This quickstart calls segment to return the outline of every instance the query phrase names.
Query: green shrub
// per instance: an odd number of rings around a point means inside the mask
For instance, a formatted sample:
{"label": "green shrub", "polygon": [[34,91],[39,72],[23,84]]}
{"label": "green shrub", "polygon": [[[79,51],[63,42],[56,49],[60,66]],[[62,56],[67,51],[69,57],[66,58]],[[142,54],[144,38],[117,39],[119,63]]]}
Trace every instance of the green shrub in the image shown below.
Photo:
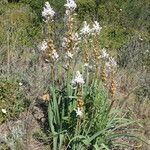
{"label": "green shrub", "polygon": [[[9,44],[5,42],[8,41],[8,37],[9,39],[11,44],[16,42],[16,45],[20,44],[21,45],[31,45],[32,41],[30,40],[36,37],[35,36],[39,35],[39,27],[34,25],[36,25],[36,15],[34,14],[29,6],[29,5],[18,4],[14,3],[10,4],[9,3],[0,8],[1,15],[0,18],[0,27],[1,31],[0,36],[0,43],[3,44]],[[6,34],[3,34],[4,33]]]}
{"label": "green shrub", "polygon": [[29,0],[20,0],[20,3],[22,3],[26,5],[29,5],[32,9],[32,11],[36,13],[38,17],[42,18],[41,17],[41,14],[42,8],[44,4],[44,0],[35,0],[37,1]]}
{"label": "green shrub", "polygon": [[148,68],[148,67],[150,64],[150,56],[149,41],[146,41],[143,37],[143,39],[136,38],[131,41],[126,43],[118,49],[118,53],[117,51],[118,57],[118,62],[120,66],[120,67],[124,67],[124,68],[126,67],[131,69],[132,68],[137,68],[135,69],[139,68],[139,69],[143,67]]}
{"label": "green shrub", "polygon": [[9,2],[6,0],[1,0],[0,2],[0,6],[7,4]]}
{"label": "green shrub", "polygon": [[89,20],[91,20],[95,19],[96,8],[96,4],[94,0],[77,0],[77,5],[78,5],[77,9],[77,13],[81,15],[77,16],[79,17],[79,19],[83,20],[87,20],[89,17]]}
{"label": "green shrub", "polygon": [[60,14],[64,11],[64,7],[63,6],[65,2],[65,0],[35,0],[37,1],[29,0],[20,0],[20,3],[26,4],[31,5],[29,6],[33,9],[31,10],[36,13],[38,17],[38,20],[41,21],[42,21],[42,17],[41,15],[43,8],[45,2],[48,1],[49,1],[51,5],[54,9],[55,10],[56,10],[58,16],[59,12]]}
{"label": "green shrub", "polygon": [[[29,104],[29,101],[27,100],[25,95],[24,95],[22,87],[21,87],[17,81],[12,78],[7,78],[1,77],[0,80],[0,102],[1,100],[0,109],[1,113],[0,114],[0,123],[1,123],[12,118],[14,118],[18,116],[21,112],[25,110],[26,106],[27,108]],[[6,113],[2,111],[4,110],[2,109],[6,110]]]}

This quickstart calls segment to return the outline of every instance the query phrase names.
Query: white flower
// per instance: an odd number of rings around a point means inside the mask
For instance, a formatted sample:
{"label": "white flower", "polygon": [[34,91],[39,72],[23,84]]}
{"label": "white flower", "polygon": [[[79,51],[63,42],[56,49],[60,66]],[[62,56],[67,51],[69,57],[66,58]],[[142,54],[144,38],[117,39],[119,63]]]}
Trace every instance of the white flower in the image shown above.
{"label": "white flower", "polygon": [[76,116],[82,117],[83,116],[83,112],[82,111],[78,106],[76,110],[75,109],[76,113]]}
{"label": "white flower", "polygon": [[109,73],[111,70],[111,66],[110,62],[106,62],[105,64],[106,68],[106,72]]}
{"label": "white flower", "polygon": [[47,42],[45,40],[41,43],[40,48],[41,49],[39,50],[44,51],[48,48]]}
{"label": "white flower", "polygon": [[84,24],[82,29],[80,30],[81,34],[92,34],[99,33],[101,31],[102,27],[100,27],[99,23],[96,21],[94,21],[93,28],[90,29],[90,28],[86,21],[84,21]]}
{"label": "white flower", "polygon": [[91,30],[89,26],[86,21],[84,21],[83,26],[83,27],[80,31],[81,34],[87,34],[91,33]]}
{"label": "white flower", "polygon": [[62,40],[62,47],[65,48],[66,48],[68,43],[68,40],[65,36]]}
{"label": "white flower", "polygon": [[84,67],[88,67],[88,68],[92,69],[92,66],[88,64],[90,63],[85,63],[84,66]]}
{"label": "white flower", "polygon": [[71,52],[67,51],[66,54],[66,56],[72,59],[73,58],[73,54]]}
{"label": "white flower", "polygon": [[105,48],[103,48],[101,52],[101,58],[106,59],[108,59],[109,58],[109,54],[107,52]]}
{"label": "white flower", "polygon": [[139,37],[140,40],[143,41],[143,38]]}
{"label": "white flower", "polygon": [[47,21],[50,19],[52,19],[55,13],[51,7],[49,3],[50,2],[45,2],[45,7],[43,7],[42,15],[46,20]]}
{"label": "white flower", "polygon": [[94,21],[93,27],[92,30],[91,28],[92,32],[97,33],[99,33],[102,28],[103,27],[100,27],[99,23],[96,21]]}
{"label": "white flower", "polygon": [[85,62],[84,67],[88,67],[89,65],[90,64],[86,63]]}
{"label": "white flower", "polygon": [[57,60],[59,56],[57,52],[55,51],[57,50],[53,50],[52,53],[51,57],[55,60]]}
{"label": "white flower", "polygon": [[65,9],[74,10],[77,6],[74,0],[67,0],[67,2],[64,6],[67,8]]}
{"label": "white flower", "polygon": [[116,68],[117,64],[114,58],[110,57],[109,59],[105,64],[107,72],[108,72],[112,71],[110,70]]}
{"label": "white flower", "polygon": [[112,57],[110,57],[109,60],[109,62],[112,67],[116,67],[117,65],[117,64],[114,58]]}
{"label": "white flower", "polygon": [[65,12],[66,16],[64,18],[65,23],[68,19],[68,17],[70,14],[71,13],[70,10],[67,9]]}
{"label": "white flower", "polygon": [[82,74],[81,75],[79,71],[77,71],[75,77],[72,81],[72,83],[73,85],[78,84],[84,84],[84,80]]}
{"label": "white flower", "polygon": [[64,64],[64,68],[66,68],[66,70],[69,66],[69,62],[68,62]]}
{"label": "white flower", "polygon": [[148,53],[149,51],[147,48],[146,52]]}
{"label": "white flower", "polygon": [[19,86],[22,86],[24,84],[20,82],[19,81]]}
{"label": "white flower", "polygon": [[2,113],[6,114],[7,113],[6,109],[1,109]]}
{"label": "white flower", "polygon": [[74,41],[80,41],[81,39],[82,38],[78,36],[80,35],[76,32],[73,36]]}
{"label": "white flower", "polygon": [[46,60],[44,61],[48,63],[50,61],[48,59],[44,59]]}

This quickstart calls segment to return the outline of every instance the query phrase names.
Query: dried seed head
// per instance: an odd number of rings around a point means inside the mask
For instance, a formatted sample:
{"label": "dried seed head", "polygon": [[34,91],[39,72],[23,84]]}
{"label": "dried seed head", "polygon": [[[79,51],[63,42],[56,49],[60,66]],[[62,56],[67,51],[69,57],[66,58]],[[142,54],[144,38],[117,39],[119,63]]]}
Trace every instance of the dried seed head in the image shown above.
{"label": "dried seed head", "polygon": [[77,95],[78,97],[82,97],[82,90],[81,92],[80,88],[78,88]]}
{"label": "dried seed head", "polygon": [[89,52],[85,51],[83,56],[84,62],[84,63],[88,63],[89,62],[89,58],[88,53]]}
{"label": "dried seed head", "polygon": [[44,60],[45,58],[46,62],[53,62],[57,60],[59,56],[57,52],[53,43],[53,41],[50,37],[47,43],[47,48],[44,55]]}
{"label": "dried seed head", "polygon": [[103,70],[101,76],[102,81],[105,82],[106,82],[107,78],[106,73],[104,68]]}
{"label": "dried seed head", "polygon": [[84,103],[83,97],[82,94],[82,89],[81,91],[80,87],[78,87],[77,92],[78,99],[77,100],[77,108],[83,109]]}
{"label": "dried seed head", "polygon": [[48,49],[49,51],[53,51],[54,49],[53,39],[52,41],[51,37],[48,42]]}
{"label": "dried seed head", "polygon": [[114,80],[114,78],[111,83],[110,89],[110,93],[112,97],[113,97],[116,91],[116,84]]}
{"label": "dried seed head", "polygon": [[99,52],[97,48],[94,48],[94,55],[95,61],[97,61],[99,57]]}
{"label": "dried seed head", "polygon": [[83,98],[81,97],[80,96],[77,100],[77,107],[82,108],[83,108],[84,104]]}

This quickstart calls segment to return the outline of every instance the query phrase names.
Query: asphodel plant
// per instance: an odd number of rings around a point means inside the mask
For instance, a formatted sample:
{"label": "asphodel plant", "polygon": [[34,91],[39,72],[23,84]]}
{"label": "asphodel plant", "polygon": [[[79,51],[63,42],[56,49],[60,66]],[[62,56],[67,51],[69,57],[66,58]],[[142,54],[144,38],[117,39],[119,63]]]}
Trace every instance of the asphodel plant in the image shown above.
{"label": "asphodel plant", "polygon": [[[77,6],[74,0],[67,0],[67,3],[64,5],[66,9],[64,19],[65,31],[64,35],[61,35],[60,38],[61,43],[60,47],[56,50],[55,46],[55,42],[52,35],[53,31],[48,29],[48,37],[42,42],[41,49],[45,57],[44,58],[51,66],[51,74],[50,79],[52,82],[49,89],[50,93],[48,108],[48,120],[51,134],[49,135],[53,140],[52,145],[52,149],[55,150],[70,149],[72,150],[92,148],[93,149],[97,147],[99,148],[104,148],[105,144],[109,147],[106,139],[107,139],[110,134],[110,127],[114,122],[109,118],[109,114],[111,105],[107,100],[107,95],[110,94],[112,99],[114,100],[116,88],[116,83],[113,77],[115,73],[116,67],[116,63],[114,59],[108,54],[106,49],[101,49],[99,42],[99,36],[101,29],[99,24],[96,20],[92,26],[85,21],[82,28],[75,32],[75,29],[77,29],[74,24],[74,12]],[[54,22],[53,18],[55,13],[48,2],[46,2],[42,14],[45,23],[49,26]],[[57,82],[57,78],[61,78],[61,82]],[[56,75],[54,68],[58,70]],[[56,68],[56,62],[58,63]],[[59,72],[58,67],[60,70]]]}

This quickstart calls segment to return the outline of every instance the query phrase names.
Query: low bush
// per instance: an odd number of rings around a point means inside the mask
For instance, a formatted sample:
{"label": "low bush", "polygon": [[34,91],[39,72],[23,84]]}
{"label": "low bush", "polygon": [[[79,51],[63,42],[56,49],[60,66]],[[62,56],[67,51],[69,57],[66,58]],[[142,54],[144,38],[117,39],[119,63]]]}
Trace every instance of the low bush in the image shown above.
{"label": "low bush", "polygon": [[1,100],[0,109],[1,110],[0,117],[0,123],[7,121],[5,120],[13,119],[17,118],[19,114],[25,110],[29,105],[30,103],[29,101],[24,94],[24,92],[22,88],[22,83],[18,83],[15,79],[11,78],[8,78],[0,77],[0,102]]}

